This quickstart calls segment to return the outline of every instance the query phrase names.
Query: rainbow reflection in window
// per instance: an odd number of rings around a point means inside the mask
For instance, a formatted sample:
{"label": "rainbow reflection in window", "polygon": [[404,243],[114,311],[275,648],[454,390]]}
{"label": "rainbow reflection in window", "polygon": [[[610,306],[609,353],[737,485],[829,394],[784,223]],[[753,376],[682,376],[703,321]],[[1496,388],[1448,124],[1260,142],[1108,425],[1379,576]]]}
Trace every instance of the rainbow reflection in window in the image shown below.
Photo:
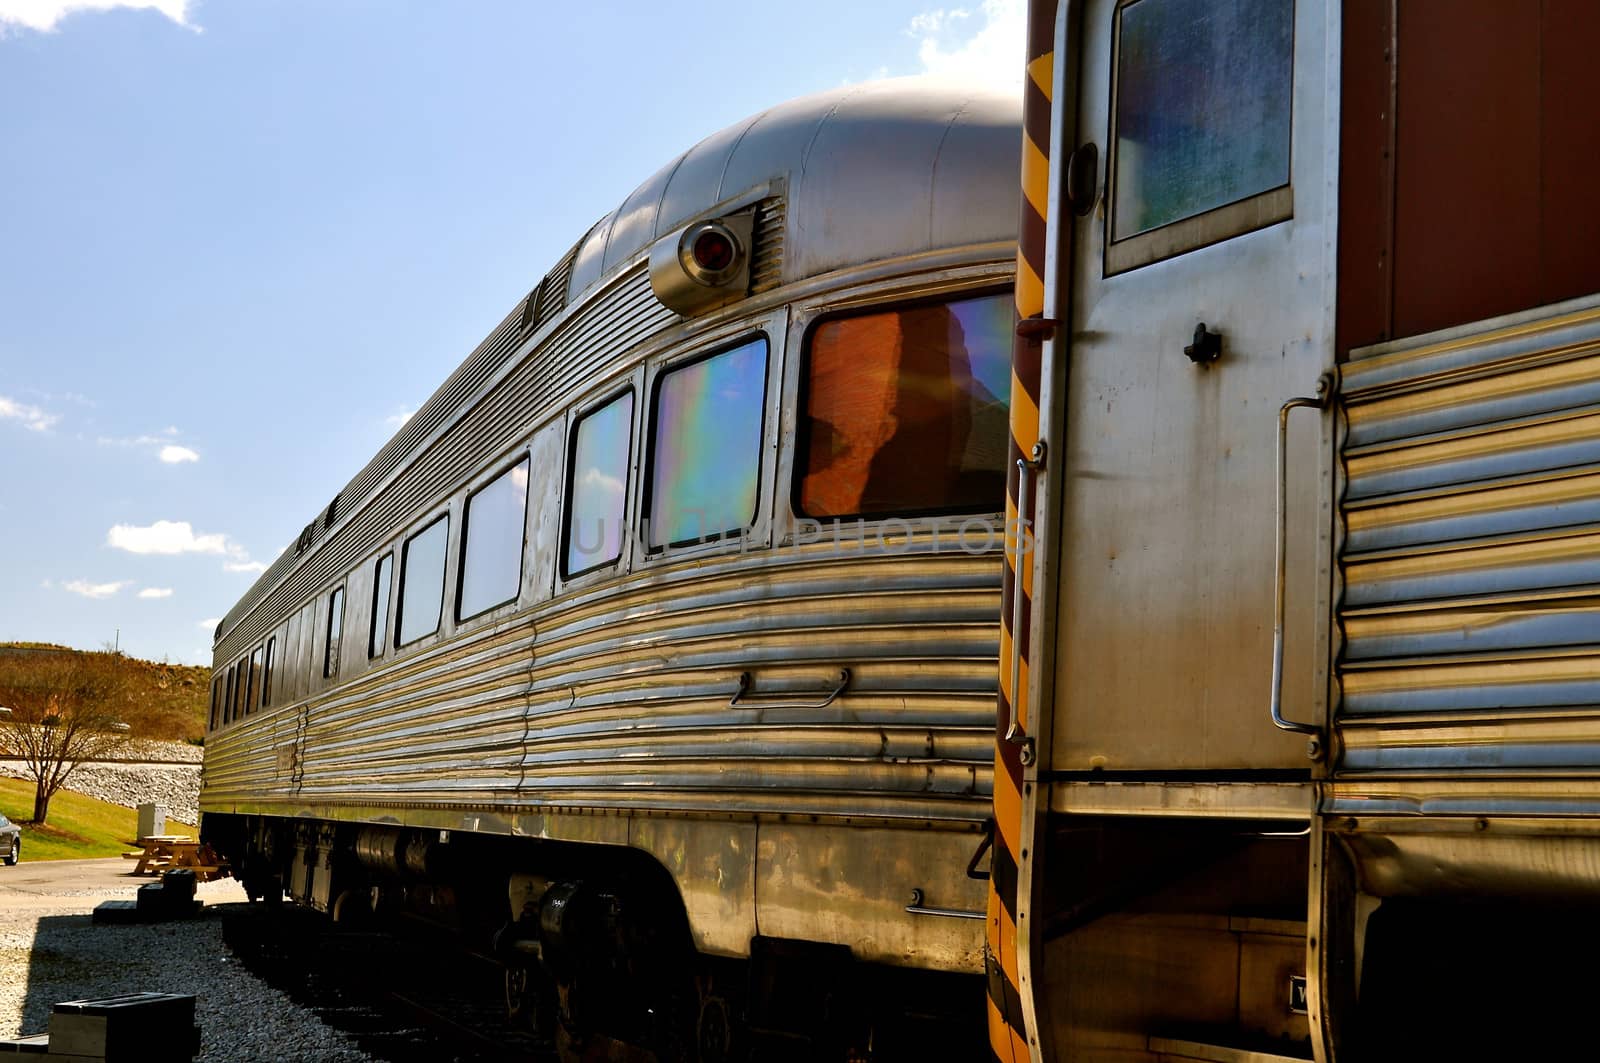
{"label": "rainbow reflection in window", "polygon": [[1000,511],[1004,508],[1013,302],[1007,294],[995,294],[831,319],[817,326],[808,340],[798,498],[800,511],[811,518]]}
{"label": "rainbow reflection in window", "polygon": [[768,344],[763,336],[726,351],[662,374],[656,391],[652,458],[650,546],[658,547],[704,541],[739,532],[753,521],[757,504]]}
{"label": "rainbow reflection in window", "polygon": [[566,518],[564,576],[569,578],[620,558],[625,508],[634,396],[629,390],[579,420],[574,432]]}

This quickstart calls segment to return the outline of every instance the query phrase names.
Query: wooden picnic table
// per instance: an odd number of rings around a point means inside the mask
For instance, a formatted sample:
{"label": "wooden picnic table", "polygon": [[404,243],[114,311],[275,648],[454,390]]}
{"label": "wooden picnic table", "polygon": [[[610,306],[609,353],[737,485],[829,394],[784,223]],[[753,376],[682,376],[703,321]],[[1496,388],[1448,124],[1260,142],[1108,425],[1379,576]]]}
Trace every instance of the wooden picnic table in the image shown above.
{"label": "wooden picnic table", "polygon": [[124,858],[138,860],[133,875],[158,875],[164,871],[185,868],[193,870],[198,881],[207,881],[218,876],[225,866],[209,847],[188,836],[160,835],[142,838],[134,844],[141,847],[138,851],[124,852]]}

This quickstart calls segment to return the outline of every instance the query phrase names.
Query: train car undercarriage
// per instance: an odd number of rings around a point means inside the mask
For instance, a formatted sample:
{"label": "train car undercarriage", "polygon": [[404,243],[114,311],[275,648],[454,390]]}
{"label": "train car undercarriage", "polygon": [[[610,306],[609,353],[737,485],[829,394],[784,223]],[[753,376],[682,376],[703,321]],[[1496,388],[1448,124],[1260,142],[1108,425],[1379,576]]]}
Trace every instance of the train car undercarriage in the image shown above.
{"label": "train car undercarriage", "polygon": [[276,905],[288,900],[324,912],[334,923],[353,926],[419,919],[453,930],[464,947],[492,955],[504,967],[506,1012],[555,1048],[561,1059],[720,1063],[742,1059],[888,1061],[950,1053],[949,1058],[976,1058],[983,1050],[981,977],[860,962],[845,946],[757,935],[742,957],[711,956],[695,950],[684,905],[670,874],[650,855],[634,849],[382,825],[212,813],[205,816],[204,835],[234,866],[252,902]]}

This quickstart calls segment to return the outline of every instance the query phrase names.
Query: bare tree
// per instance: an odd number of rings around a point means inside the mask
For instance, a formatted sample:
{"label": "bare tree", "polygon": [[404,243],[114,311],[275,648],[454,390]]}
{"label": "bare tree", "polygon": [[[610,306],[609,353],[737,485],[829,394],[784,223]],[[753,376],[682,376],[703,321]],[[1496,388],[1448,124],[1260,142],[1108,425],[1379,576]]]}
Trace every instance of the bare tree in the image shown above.
{"label": "bare tree", "polygon": [[75,768],[83,761],[103,757],[127,740],[128,725],[121,720],[130,694],[120,659],[116,654],[67,652],[10,656],[0,671],[0,703],[9,706],[11,713],[0,713],[0,745],[22,761],[35,786],[33,823],[45,824],[51,799],[64,785]]}

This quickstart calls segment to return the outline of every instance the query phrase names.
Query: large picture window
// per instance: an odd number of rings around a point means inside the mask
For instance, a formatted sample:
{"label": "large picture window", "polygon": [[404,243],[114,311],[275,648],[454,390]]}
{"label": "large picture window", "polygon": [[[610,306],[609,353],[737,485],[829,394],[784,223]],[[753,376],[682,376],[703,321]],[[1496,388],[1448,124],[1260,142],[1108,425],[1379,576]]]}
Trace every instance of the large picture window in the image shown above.
{"label": "large picture window", "polygon": [[466,619],[515,599],[520,589],[529,470],[529,461],[525,458],[468,498],[464,518],[458,618]]}
{"label": "large picture window", "polygon": [[830,319],[816,326],[809,337],[805,367],[801,455],[796,479],[798,509],[806,516],[824,518],[1000,511],[1004,507],[1012,321],[1011,297],[997,293]]}
{"label": "large picture window", "polygon": [[752,522],[757,507],[768,344],[764,336],[663,373],[656,384],[652,433],[648,541],[652,548],[711,540],[740,531]]}
{"label": "large picture window", "polygon": [[1290,168],[1294,0],[1132,0],[1119,8],[1116,17],[1108,272],[1118,272],[1291,217]]}
{"label": "large picture window", "polygon": [[626,516],[626,497],[631,441],[634,395],[629,390],[582,417],[574,428],[568,485],[563,556],[563,574],[565,579],[616,561],[621,554],[623,524]]}
{"label": "large picture window", "polygon": [[400,603],[397,621],[397,643],[402,646],[437,632],[441,621],[448,533],[448,515],[443,515],[407,541],[402,552]]}

